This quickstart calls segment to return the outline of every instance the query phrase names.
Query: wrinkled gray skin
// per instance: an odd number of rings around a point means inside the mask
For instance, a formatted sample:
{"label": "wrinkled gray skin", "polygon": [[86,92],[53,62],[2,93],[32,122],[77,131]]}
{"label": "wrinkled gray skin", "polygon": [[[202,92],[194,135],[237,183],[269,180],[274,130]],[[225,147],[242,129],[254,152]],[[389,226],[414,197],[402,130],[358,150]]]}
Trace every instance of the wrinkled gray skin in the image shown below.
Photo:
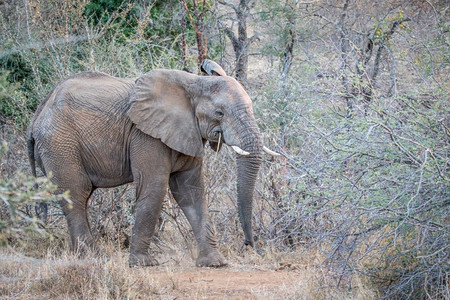
{"label": "wrinkled gray skin", "polygon": [[237,155],[237,171],[238,206],[246,244],[254,246],[251,223],[253,190],[260,165],[262,147],[261,136],[253,115],[251,100],[240,84],[229,76],[200,76],[177,70],[153,70],[136,79],[123,79],[96,72],[88,72],[77,74],[58,84],[38,108],[28,130],[28,141],[30,161],[34,172],[36,163],[46,174],[52,174],[51,180],[58,186],[59,192],[70,190],[71,204],[63,199],[61,206],[67,221],[73,249],[78,252],[96,248],[88,222],[87,207],[89,197],[96,188],[106,188],[134,182],[136,189],[136,214],[131,243],[130,266],[141,266],[156,265],[156,261],[149,252],[149,246],[168,186],[191,225],[199,247],[197,265],[217,267],[227,264],[217,249],[214,235],[209,223],[203,192],[202,158],[206,141],[215,149],[221,146],[217,143],[220,132],[224,143],[237,146],[251,154],[247,156]]}

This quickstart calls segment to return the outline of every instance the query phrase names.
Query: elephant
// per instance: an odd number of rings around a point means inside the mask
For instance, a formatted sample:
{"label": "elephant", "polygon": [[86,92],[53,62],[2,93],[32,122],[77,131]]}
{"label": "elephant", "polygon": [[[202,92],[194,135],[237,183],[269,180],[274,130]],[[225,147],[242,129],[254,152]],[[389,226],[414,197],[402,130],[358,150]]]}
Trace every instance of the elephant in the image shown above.
{"label": "elephant", "polygon": [[204,196],[204,185],[202,168],[205,144],[207,140],[213,150],[218,151],[224,143],[236,150],[238,210],[246,245],[254,246],[252,227],[252,202],[256,178],[262,162],[262,152],[277,155],[263,146],[262,137],[253,113],[252,102],[242,85],[229,75],[215,62],[206,59],[201,65],[203,71],[212,76],[202,76],[179,70],[157,69],[148,72],[137,78],[118,78],[99,72],[89,71],[76,74],[59,83],[39,105],[27,130],[28,155],[33,173],[36,177],[36,165],[57,187],[57,194],[69,190],[70,198],[61,200],[60,204],[66,219],[71,242],[71,249],[81,253],[92,250],[98,250],[89,226],[87,210],[88,199],[96,188],[109,188],[133,182],[136,188],[135,223],[132,230],[129,261],[129,266],[151,266],[159,264],[150,253],[149,248],[168,188],[185,215],[192,228],[198,247],[197,266],[216,267],[227,265],[225,260],[218,250],[213,229],[210,224]]}

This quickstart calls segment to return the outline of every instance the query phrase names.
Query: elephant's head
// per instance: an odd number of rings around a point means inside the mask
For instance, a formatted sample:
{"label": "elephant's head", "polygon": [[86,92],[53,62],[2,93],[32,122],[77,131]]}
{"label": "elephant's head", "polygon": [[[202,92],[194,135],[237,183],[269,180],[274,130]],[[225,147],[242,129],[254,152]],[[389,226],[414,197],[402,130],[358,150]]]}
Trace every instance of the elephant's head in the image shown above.
{"label": "elephant's head", "polygon": [[[262,138],[253,114],[252,102],[242,86],[234,79],[226,74],[217,64],[213,63],[218,76],[200,76],[177,70],[154,70],[147,73],[136,80],[135,94],[132,99],[128,115],[140,130],[149,135],[159,139],[168,146],[173,149],[190,156],[202,157],[204,153],[204,146],[207,140],[214,149],[219,151],[222,143],[229,145],[237,152],[237,168],[238,172],[237,185],[239,214],[245,236],[245,243],[253,246],[253,238],[251,221],[252,213],[252,201],[255,182],[261,162],[261,157],[263,149]],[[211,66],[205,65],[208,74],[212,75]]]}

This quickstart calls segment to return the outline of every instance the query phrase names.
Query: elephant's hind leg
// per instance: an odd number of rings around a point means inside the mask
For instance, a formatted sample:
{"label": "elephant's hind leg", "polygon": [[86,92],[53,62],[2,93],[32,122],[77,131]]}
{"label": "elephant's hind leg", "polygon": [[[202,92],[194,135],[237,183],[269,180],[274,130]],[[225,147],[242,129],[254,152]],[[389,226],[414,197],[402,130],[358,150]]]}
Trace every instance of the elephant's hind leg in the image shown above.
{"label": "elephant's hind leg", "polygon": [[201,164],[194,169],[182,172],[175,173],[171,175],[169,183],[173,195],[185,214],[192,228],[198,244],[199,252],[196,266],[217,267],[227,265],[226,261],[218,251],[213,228],[209,222],[206,204],[203,197],[203,192],[204,186],[201,171]]}
{"label": "elephant's hind leg", "polygon": [[64,152],[55,153],[51,151],[47,151],[43,157],[43,164],[46,170],[51,170],[52,174],[51,179],[58,187],[57,193],[62,193],[69,190],[70,199],[64,199],[59,202],[67,221],[71,242],[71,246],[72,250],[80,254],[84,254],[88,251],[97,251],[96,245],[89,226],[87,210],[88,200],[93,190],[91,182],[82,165],[81,158],[67,155],[63,155]]}
{"label": "elephant's hind leg", "polygon": [[67,221],[71,240],[72,250],[78,254],[83,255],[90,251],[97,253],[98,251],[94,238],[93,238],[89,224],[87,210],[88,200],[92,192],[92,188],[90,189],[86,186],[82,187],[73,185],[69,187],[60,189],[61,192],[68,190],[70,191],[70,201],[64,199],[60,201],[60,204]]}

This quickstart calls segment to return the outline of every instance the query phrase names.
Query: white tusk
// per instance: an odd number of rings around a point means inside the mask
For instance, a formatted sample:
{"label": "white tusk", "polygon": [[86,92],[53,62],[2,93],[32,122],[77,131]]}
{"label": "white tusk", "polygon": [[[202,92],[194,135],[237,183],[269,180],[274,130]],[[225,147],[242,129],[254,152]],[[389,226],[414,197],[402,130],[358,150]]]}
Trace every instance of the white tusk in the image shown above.
{"label": "white tusk", "polygon": [[263,147],[263,151],[270,155],[275,156],[280,156],[280,154],[271,150],[265,146]]}
{"label": "white tusk", "polygon": [[240,147],[236,146],[231,146],[234,151],[239,154],[242,155],[246,156],[250,154],[250,153],[243,150]]}

